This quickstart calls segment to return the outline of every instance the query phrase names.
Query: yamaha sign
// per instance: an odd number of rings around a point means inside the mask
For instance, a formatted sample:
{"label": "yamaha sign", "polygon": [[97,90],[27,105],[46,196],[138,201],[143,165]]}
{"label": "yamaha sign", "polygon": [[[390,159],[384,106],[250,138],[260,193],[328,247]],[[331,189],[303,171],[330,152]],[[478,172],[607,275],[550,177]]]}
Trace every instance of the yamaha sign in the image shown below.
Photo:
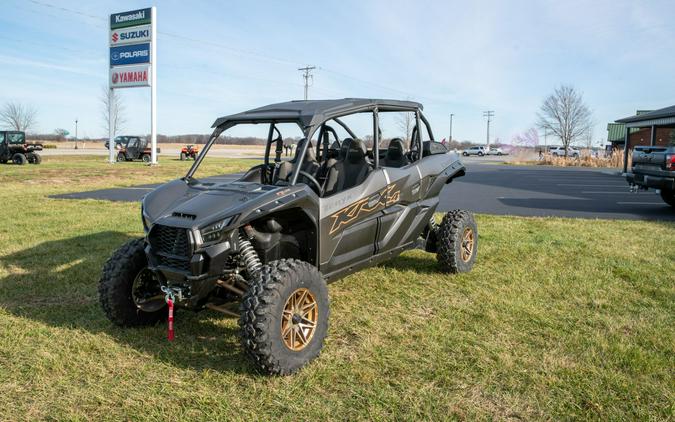
{"label": "yamaha sign", "polygon": [[[109,90],[134,87],[151,87],[151,116],[150,120],[151,144],[151,164],[157,164],[156,132],[156,7],[110,14],[110,30],[108,34],[109,58],[109,75],[108,82]],[[114,139],[116,134],[110,129],[114,126],[109,123],[109,159],[111,163],[115,162]],[[108,119],[113,119],[110,114]]]}

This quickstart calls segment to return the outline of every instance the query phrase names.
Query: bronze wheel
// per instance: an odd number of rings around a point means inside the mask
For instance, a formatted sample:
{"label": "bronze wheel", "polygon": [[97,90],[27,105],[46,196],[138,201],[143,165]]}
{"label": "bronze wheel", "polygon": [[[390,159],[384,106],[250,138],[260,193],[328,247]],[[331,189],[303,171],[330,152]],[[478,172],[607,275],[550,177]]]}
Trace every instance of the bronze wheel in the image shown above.
{"label": "bronze wheel", "polygon": [[294,291],[289,297],[285,304],[282,317],[281,332],[285,346],[291,350],[295,351],[299,351],[305,348],[309,343],[313,337],[318,320],[318,306],[314,296],[307,288],[301,288]]}
{"label": "bronze wheel", "polygon": [[467,227],[464,231],[462,241],[462,247],[461,258],[464,262],[468,262],[472,258],[475,241],[474,231],[471,227]]}

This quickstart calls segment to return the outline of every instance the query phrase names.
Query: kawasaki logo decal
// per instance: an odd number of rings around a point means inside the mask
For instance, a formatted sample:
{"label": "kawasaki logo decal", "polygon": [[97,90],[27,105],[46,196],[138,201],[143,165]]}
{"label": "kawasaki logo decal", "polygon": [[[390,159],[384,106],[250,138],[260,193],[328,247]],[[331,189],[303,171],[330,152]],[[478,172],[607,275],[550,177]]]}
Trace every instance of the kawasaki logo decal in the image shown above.
{"label": "kawasaki logo decal", "polygon": [[383,209],[396,203],[400,200],[400,189],[397,190],[396,183],[392,183],[380,191],[370,196],[353,203],[331,215],[332,222],[329,234],[330,235],[353,222],[357,221],[360,217]]}

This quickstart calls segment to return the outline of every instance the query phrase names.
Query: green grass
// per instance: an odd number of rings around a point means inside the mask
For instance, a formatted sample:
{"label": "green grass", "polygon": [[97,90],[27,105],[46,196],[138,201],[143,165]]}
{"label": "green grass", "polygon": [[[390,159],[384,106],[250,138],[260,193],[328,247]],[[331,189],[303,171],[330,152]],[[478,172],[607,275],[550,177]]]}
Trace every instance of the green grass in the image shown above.
{"label": "green grass", "polygon": [[[54,157],[37,166],[0,166],[1,223],[0,233],[0,420],[70,419],[349,420],[535,419],[664,420],[675,418],[675,225],[670,223],[571,219],[477,216],[480,235],[478,260],[472,273],[451,276],[438,273],[433,255],[411,250],[387,264],[357,273],[330,286],[332,320],[325,348],[319,359],[292,377],[269,377],[258,373],[239,351],[236,321],[211,312],[178,314],[176,342],[167,343],[164,326],[125,330],[111,326],[99,308],[96,290],[100,270],[107,257],[125,240],[142,235],[139,204],[48,199],[47,195],[109,186],[147,183],[182,176],[189,164],[177,161],[150,168],[137,163],[109,166],[99,158]],[[214,162],[210,172],[240,170],[252,164],[246,160]]]}

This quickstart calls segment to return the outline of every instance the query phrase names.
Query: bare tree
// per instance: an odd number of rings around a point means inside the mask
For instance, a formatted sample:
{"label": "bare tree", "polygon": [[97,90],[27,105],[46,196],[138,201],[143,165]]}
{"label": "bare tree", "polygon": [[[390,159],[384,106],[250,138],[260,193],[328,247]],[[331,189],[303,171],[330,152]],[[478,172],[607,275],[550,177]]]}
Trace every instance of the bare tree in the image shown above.
{"label": "bare tree", "polygon": [[27,131],[35,127],[37,115],[37,109],[31,105],[25,105],[18,102],[8,101],[0,111],[0,122],[4,126],[12,130],[21,131]]}
{"label": "bare tree", "polygon": [[118,93],[114,90],[110,90],[107,86],[103,86],[101,92],[101,96],[100,100],[102,105],[101,112],[103,127],[107,136],[111,133],[113,137],[123,130],[123,127],[126,121],[124,115],[124,106]]}
{"label": "bare tree", "polygon": [[574,89],[572,86],[562,85],[555,89],[554,93],[548,96],[544,101],[538,114],[538,126],[552,133],[560,139],[565,152],[565,159],[567,156],[567,151],[570,145],[578,140],[583,138],[592,128],[593,123],[592,118],[592,112],[584,103],[582,94]]}
{"label": "bare tree", "polygon": [[412,135],[412,130],[415,124],[416,119],[414,114],[411,112],[401,112],[396,114],[396,123],[401,131],[405,133],[405,137],[404,141],[409,142]]}
{"label": "bare tree", "polygon": [[513,144],[523,147],[537,147],[539,144],[539,137],[536,128],[531,128],[526,131],[522,133],[515,135],[512,140]]}
{"label": "bare tree", "polygon": [[57,128],[56,130],[55,128],[54,134],[57,136],[59,140],[64,140],[65,138],[69,133],[66,129],[61,128]]}

